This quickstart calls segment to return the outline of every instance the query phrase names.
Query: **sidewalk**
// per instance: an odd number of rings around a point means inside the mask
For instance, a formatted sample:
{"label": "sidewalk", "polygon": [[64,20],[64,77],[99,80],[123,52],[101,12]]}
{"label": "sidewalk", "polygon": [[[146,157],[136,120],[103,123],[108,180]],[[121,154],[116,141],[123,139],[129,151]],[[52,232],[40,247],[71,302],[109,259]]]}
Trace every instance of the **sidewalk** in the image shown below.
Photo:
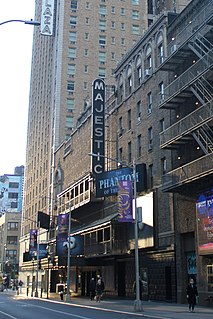
{"label": "sidewalk", "polygon": [[[165,303],[167,302],[142,301],[143,311],[139,313],[134,311],[134,300],[126,299],[104,299],[99,303],[95,301],[91,301],[88,297],[72,297],[69,303],[74,306],[87,307],[91,307],[101,309],[104,311],[112,311],[129,313],[133,313],[140,317],[166,319],[179,319],[196,318],[198,319],[213,318],[213,308],[202,307],[198,305],[195,309],[195,312],[193,313],[188,312],[188,304]],[[61,301],[59,295],[55,293],[50,293],[48,299],[46,299],[46,294],[42,294],[42,300],[46,300],[53,302],[66,303],[66,294],[64,297],[64,301]],[[22,294],[19,295],[21,298],[26,297],[25,291],[23,290]],[[32,298],[29,294],[28,298]]]}

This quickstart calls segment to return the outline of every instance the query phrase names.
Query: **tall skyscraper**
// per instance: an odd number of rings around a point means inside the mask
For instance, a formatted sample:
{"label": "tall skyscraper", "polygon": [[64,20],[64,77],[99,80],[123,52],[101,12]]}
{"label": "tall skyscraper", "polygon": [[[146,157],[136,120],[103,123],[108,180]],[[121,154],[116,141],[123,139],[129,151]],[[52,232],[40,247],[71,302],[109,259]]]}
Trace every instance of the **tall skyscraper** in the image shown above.
{"label": "tall skyscraper", "polygon": [[181,11],[190,1],[186,0],[174,1],[159,1],[125,0],[110,1],[102,0],[90,0],[84,1],[72,0],[68,1],[60,0],[37,0],[35,10],[35,20],[41,21],[41,28],[35,28],[34,35],[29,106],[26,165],[25,176],[24,211],[24,222],[21,235],[28,234],[34,223],[31,220],[36,220],[37,212],[41,210],[46,212],[50,210],[52,171],[54,164],[53,152],[64,140],[69,138],[76,125],[78,117],[90,101],[92,89],[92,83],[95,78],[103,78],[108,90],[113,89],[114,82],[113,71],[117,64],[131,47],[136,43],[160,12],[166,9],[175,12]]}

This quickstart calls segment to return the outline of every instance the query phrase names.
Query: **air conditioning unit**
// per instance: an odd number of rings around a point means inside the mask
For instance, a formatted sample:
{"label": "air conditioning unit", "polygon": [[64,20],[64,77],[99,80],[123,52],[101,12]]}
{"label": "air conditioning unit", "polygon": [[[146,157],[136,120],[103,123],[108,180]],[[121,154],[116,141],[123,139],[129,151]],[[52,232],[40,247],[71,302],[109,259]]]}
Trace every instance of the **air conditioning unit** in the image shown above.
{"label": "air conditioning unit", "polygon": [[175,52],[177,50],[178,46],[175,44],[171,47],[170,52],[171,50],[171,54]]}
{"label": "air conditioning unit", "polygon": [[150,69],[145,69],[144,74],[144,78],[145,78],[151,75],[151,73]]}

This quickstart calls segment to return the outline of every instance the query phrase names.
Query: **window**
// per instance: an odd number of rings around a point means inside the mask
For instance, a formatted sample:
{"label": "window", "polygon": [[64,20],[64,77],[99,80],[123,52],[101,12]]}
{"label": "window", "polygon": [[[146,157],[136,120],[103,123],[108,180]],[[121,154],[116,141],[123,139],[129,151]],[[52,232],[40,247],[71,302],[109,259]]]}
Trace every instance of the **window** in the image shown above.
{"label": "window", "polygon": [[160,132],[164,131],[165,129],[165,122],[164,118],[160,120]]}
{"label": "window", "polygon": [[18,222],[8,222],[7,226],[7,230],[18,230]]}
{"label": "window", "polygon": [[71,16],[70,21],[70,25],[73,27],[75,27],[77,23],[77,16]]}
{"label": "window", "polygon": [[18,203],[16,202],[11,202],[11,208],[14,209],[18,208]]}
{"label": "window", "polygon": [[160,100],[161,101],[165,100],[164,99],[164,84],[162,81],[159,85]]}
{"label": "window", "polygon": [[135,5],[139,5],[139,1],[141,0],[132,0],[132,4]]}
{"label": "window", "polygon": [[84,72],[87,73],[88,73],[88,65],[85,65],[84,68]]}
{"label": "window", "polygon": [[71,58],[76,58],[76,48],[69,48],[68,51],[68,57]]}
{"label": "window", "polygon": [[128,145],[128,163],[130,163],[132,159],[132,152],[131,148],[132,150],[131,142],[129,142]]}
{"label": "window", "polygon": [[104,241],[109,241],[110,239],[110,227],[108,227],[104,229]]}
{"label": "window", "polygon": [[135,10],[133,10],[132,13],[132,19],[137,20],[139,20],[139,11]]}
{"label": "window", "polygon": [[71,0],[71,11],[74,11],[74,13],[77,9],[77,0]]}
{"label": "window", "polygon": [[89,24],[89,18],[87,16],[85,19],[85,24]]}
{"label": "window", "polygon": [[84,38],[86,40],[90,39],[89,38],[89,33],[85,33]]}
{"label": "window", "polygon": [[147,66],[150,70],[152,67],[152,59],[150,54],[147,58]]}
{"label": "window", "polygon": [[141,65],[137,67],[137,71],[138,81],[140,85],[142,82],[142,69]]}
{"label": "window", "polygon": [[19,188],[19,183],[17,182],[9,182],[9,188]]}
{"label": "window", "polygon": [[70,32],[69,35],[69,41],[72,43],[76,43],[77,33],[75,32]]}
{"label": "window", "polygon": [[125,15],[125,8],[121,8],[121,15]]}
{"label": "window", "polygon": [[18,199],[18,193],[10,192],[8,194],[8,198],[11,199]]}
{"label": "window", "polygon": [[84,90],[87,90],[88,87],[88,83],[86,82],[84,82]]}
{"label": "window", "polygon": [[125,29],[125,23],[121,23],[121,30],[124,31]]}
{"label": "window", "polygon": [[111,8],[111,13],[115,14],[115,7],[113,5]]}
{"label": "window", "polygon": [[121,45],[125,45],[125,38],[121,38]]}
{"label": "window", "polygon": [[70,110],[74,110],[75,106],[75,100],[73,99],[67,99],[67,109]]}
{"label": "window", "polygon": [[132,25],[132,34],[137,35],[141,34],[140,33],[140,27],[137,25]]}
{"label": "window", "polygon": [[99,77],[104,78],[106,77],[106,69],[104,68],[99,68],[99,74],[98,72]]}
{"label": "window", "polygon": [[104,52],[99,52],[99,62],[101,63],[105,63],[106,61],[106,53]]}
{"label": "window", "polygon": [[99,9],[99,13],[102,15],[106,15],[107,14],[107,10],[105,5],[100,5]]}
{"label": "window", "polygon": [[132,92],[132,85],[133,85],[132,81],[132,77],[131,74],[128,78],[128,82],[129,94]]}
{"label": "window", "polygon": [[122,147],[120,148],[119,149],[119,157],[118,159],[121,163],[123,160],[123,151]]}
{"label": "window", "polygon": [[68,75],[74,75],[75,73],[75,64],[68,64]]}
{"label": "window", "polygon": [[148,114],[151,114],[152,112],[152,94],[150,91],[147,96],[148,98]]}
{"label": "window", "polygon": [[88,2],[86,2],[85,8],[88,9],[90,9],[90,3]]}
{"label": "window", "polygon": [[106,20],[99,20],[99,29],[103,31],[107,30],[106,29]]}
{"label": "window", "polygon": [[6,258],[8,259],[12,259],[12,260],[16,258],[17,256],[17,250],[6,250]]}
{"label": "window", "polygon": [[73,128],[74,120],[73,122],[73,117],[68,117],[67,115],[66,120],[66,128],[70,129]]}
{"label": "window", "polygon": [[105,47],[106,43],[106,37],[105,36],[101,36],[100,34],[99,39],[99,45]]}
{"label": "window", "polygon": [[128,110],[127,117],[127,122],[128,130],[131,130],[131,110],[132,109]]}
{"label": "window", "polygon": [[16,245],[17,245],[17,238],[19,237],[15,236],[7,236],[7,244]]}
{"label": "window", "polygon": [[151,126],[148,130],[148,150],[152,150],[153,146],[153,131]]}
{"label": "window", "polygon": [[137,138],[138,153],[138,157],[139,159],[142,155],[142,137],[140,133]]}
{"label": "window", "polygon": [[115,60],[115,52],[111,52],[111,56],[112,60]]}
{"label": "window", "polygon": [[119,124],[118,122],[119,126],[119,137],[121,137],[123,133],[123,123],[122,125],[123,121],[121,116],[119,119]]}
{"label": "window", "polygon": [[161,159],[161,175],[164,175],[166,173],[167,163],[166,158],[164,157],[162,158]]}
{"label": "window", "polygon": [[70,91],[74,91],[75,87],[75,86],[74,82],[68,82],[67,85],[67,90]]}
{"label": "window", "polygon": [[111,43],[114,44],[115,44],[115,39],[114,35],[111,39]]}
{"label": "window", "polygon": [[88,49],[84,49],[84,56],[88,56]]}
{"label": "window", "polygon": [[148,172],[149,174],[149,182],[150,186],[149,184],[150,188],[153,188],[153,164],[152,164],[150,165],[149,166]]}
{"label": "window", "polygon": [[161,43],[158,47],[158,53],[160,65],[162,62],[163,64],[164,58],[163,44]]}
{"label": "window", "polygon": [[115,29],[115,22],[113,21],[111,21],[111,28],[114,29]]}
{"label": "window", "polygon": [[138,103],[137,101],[136,112],[137,120],[140,121],[141,121],[142,118],[141,113],[141,101],[139,101]]}

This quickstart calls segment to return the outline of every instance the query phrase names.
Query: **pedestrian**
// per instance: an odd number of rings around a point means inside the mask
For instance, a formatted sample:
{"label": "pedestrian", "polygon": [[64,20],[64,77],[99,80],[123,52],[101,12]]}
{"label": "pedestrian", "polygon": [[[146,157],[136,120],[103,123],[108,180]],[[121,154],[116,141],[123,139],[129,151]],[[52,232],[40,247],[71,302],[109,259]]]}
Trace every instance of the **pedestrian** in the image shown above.
{"label": "pedestrian", "polygon": [[104,290],[105,286],[103,280],[100,278],[99,278],[96,285],[96,301],[99,302],[100,302],[101,298],[103,295]]}
{"label": "pedestrian", "polygon": [[61,301],[63,301],[64,293],[64,286],[62,283],[58,285],[58,292],[60,296]]}
{"label": "pedestrian", "polygon": [[96,292],[96,285],[95,278],[91,278],[89,285],[89,290],[90,300],[94,300]]}
{"label": "pedestrian", "polygon": [[23,284],[22,280],[19,281],[20,293],[22,293],[22,288]]}
{"label": "pedestrian", "polygon": [[186,290],[188,303],[189,305],[189,312],[194,312],[195,304],[196,306],[196,300],[198,296],[198,292],[196,284],[194,283],[194,279],[192,278],[190,278],[190,280]]}

